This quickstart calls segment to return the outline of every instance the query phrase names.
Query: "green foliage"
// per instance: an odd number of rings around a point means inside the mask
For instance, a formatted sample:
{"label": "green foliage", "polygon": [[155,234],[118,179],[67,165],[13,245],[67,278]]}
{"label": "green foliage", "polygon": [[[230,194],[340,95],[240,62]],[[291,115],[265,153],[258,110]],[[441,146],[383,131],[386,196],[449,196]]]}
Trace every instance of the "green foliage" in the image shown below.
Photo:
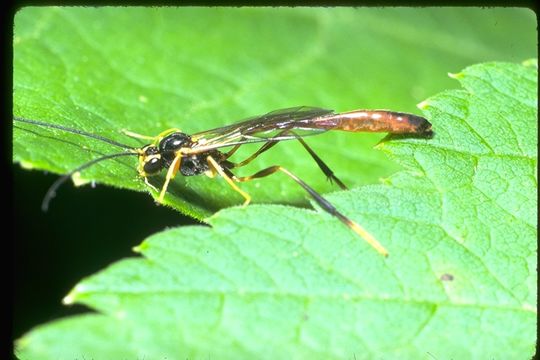
{"label": "green foliage", "polygon": [[137,248],[145,258],[124,260],[79,283],[65,300],[85,304],[101,313],[72,317],[35,329],[18,342],[20,359],[56,359],[76,356],[98,358],[309,358],[345,358],[367,359],[385,357],[417,360],[430,354],[437,359],[530,358],[534,351],[536,329],[537,121],[537,62],[525,66],[503,63],[489,63],[472,66],[453,76],[461,82],[463,89],[444,92],[422,103],[426,115],[433,123],[437,135],[430,141],[397,139],[379,145],[408,169],[392,176],[387,184],[367,186],[329,196],[330,200],[386,243],[391,257],[384,259],[326,213],[273,205],[224,209],[209,219],[212,228],[195,226],[169,230],[152,236]]}
{"label": "green foliage", "polygon": [[[73,127],[134,145],[141,144],[119,132],[124,129],[153,136],[168,128],[179,127],[189,133],[225,125],[241,119],[281,108],[303,105],[328,107],[341,111],[363,108],[385,108],[414,112],[414,105],[427,96],[454,84],[440,76],[450,70],[458,70],[471,63],[489,59],[521,60],[535,55],[536,39],[527,31],[530,21],[523,21],[526,10],[434,9],[421,11],[410,9],[265,9],[183,8],[175,9],[123,8],[24,8],[15,16],[14,59],[14,111],[16,115]],[[14,130],[14,160],[29,167],[63,174],[102,153],[110,153],[118,150],[99,142],[60,132],[30,127],[32,132]],[[382,135],[327,133],[307,140],[345,183],[351,187],[376,182],[399,169],[381,153],[372,149]],[[201,219],[222,208],[242,203],[242,198],[224,182],[203,177],[187,178],[178,177],[171,186],[167,202],[177,209]],[[285,166],[323,193],[334,190],[299,144],[290,142],[277,146],[238,173],[246,176],[266,166],[278,164]],[[267,179],[241,185],[256,202],[307,204],[304,191],[282,174]],[[83,172],[80,177],[117,187],[148,191],[135,171],[136,159],[124,159],[106,161]],[[257,146],[248,146],[234,158],[239,160],[256,150]],[[474,32],[459,24],[469,18],[475,25]],[[425,41],[426,34],[430,34],[434,47]]]}
{"label": "green foliage", "polygon": [[[136,249],[144,258],[123,260],[80,282],[66,298],[66,302],[85,304],[99,313],[70,317],[35,328],[16,342],[19,359],[305,358],[326,359],[417,358],[455,359],[530,358],[534,350],[536,329],[537,143],[537,62],[525,66],[494,62],[470,67],[455,75],[464,89],[446,91],[421,103],[424,114],[433,124],[436,134],[432,140],[388,138],[377,146],[405,168],[378,184],[324,196],[343,212],[367,228],[389,249],[390,257],[386,260],[336,220],[323,212],[276,205],[259,205],[221,210],[207,220],[212,227],[195,226],[168,230],[150,237]],[[171,126],[194,132],[278,108],[299,105],[329,105],[339,111],[363,107],[414,111],[413,104],[438,91],[454,86],[452,80],[440,81],[441,74],[463,68],[466,64],[489,59],[519,60],[535,54],[536,37],[514,36],[528,26],[519,11],[500,10],[318,9],[106,9],[27,8],[18,13],[15,20],[15,114],[74,127],[126,142],[122,129],[153,135]],[[28,167],[63,173],[103,153],[111,153],[111,146],[61,132],[24,126],[14,131],[14,160]],[[330,133],[307,139],[347,184],[359,186],[393,174],[397,167],[381,152],[370,149],[382,137],[357,134]],[[223,182],[199,177],[176,179],[168,200],[172,206],[200,218],[241,201]],[[251,170],[280,162],[323,192],[332,190],[298,144],[288,143],[263,156]],[[145,190],[128,158],[98,165],[81,175],[86,179],[128,189]],[[245,189],[259,202],[302,203],[306,197],[302,190],[277,175],[275,179],[245,185]],[[475,31],[455,22],[458,17],[476,25]],[[490,32],[494,20],[500,32]]]}

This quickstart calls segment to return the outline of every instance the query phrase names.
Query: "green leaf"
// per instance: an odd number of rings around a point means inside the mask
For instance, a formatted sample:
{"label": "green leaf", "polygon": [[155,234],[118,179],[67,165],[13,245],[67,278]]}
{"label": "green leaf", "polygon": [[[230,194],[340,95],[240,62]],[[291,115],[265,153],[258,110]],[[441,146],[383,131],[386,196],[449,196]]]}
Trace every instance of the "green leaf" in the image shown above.
{"label": "green leaf", "polygon": [[537,251],[537,61],[526,64],[489,63],[472,66],[453,76],[464,89],[443,92],[422,103],[425,114],[432,122],[437,135],[432,140],[402,139],[381,143],[380,147],[407,168],[380,185],[372,185],[330,195],[328,199],[382,240],[391,252],[386,260],[325,212],[274,205],[260,205],[222,210],[208,220],[212,228],[196,226],[173,229],[154,235],[137,248],[144,258],[123,260],[78,284],[65,300],[85,304],[100,313],[72,317],[37,328],[18,341],[18,354],[21,359],[98,358],[216,358],[225,359],[326,358],[361,359],[384,358],[415,359],[423,358],[448,359],[529,359],[533,355],[536,335]]}
{"label": "green leaf", "polygon": [[[174,8],[24,8],[15,16],[14,59],[14,115],[72,127],[134,145],[141,145],[120,132],[124,129],[153,136],[168,128],[179,127],[189,133],[229,124],[243,118],[290,106],[313,105],[344,111],[360,108],[384,108],[414,112],[416,103],[452,84],[439,79],[450,69],[459,69],[471,63],[488,59],[520,60],[536,54],[535,14],[524,10],[496,9],[370,9]],[[119,150],[106,144],[59,131],[15,124],[13,159],[24,166],[64,174],[97,156]],[[399,169],[381,153],[372,149],[383,135],[329,133],[306,139],[343,181],[351,187],[375,182]],[[170,185],[167,203],[177,209],[201,219],[222,208],[242,203],[242,198],[223,181],[202,177],[179,177]],[[290,169],[323,194],[334,189],[298,143],[290,142],[277,146],[238,173],[248,175],[266,166],[280,164]],[[135,171],[137,160],[124,158],[100,163],[82,172],[81,179],[139,191],[149,191]],[[241,185],[256,201],[306,205],[306,195],[295,183],[276,175],[272,178]],[[256,150],[257,146],[247,146],[235,159],[239,160]],[[474,32],[461,25],[464,17],[476,25]],[[433,46],[425,42],[425,34],[429,34]],[[163,177],[154,181],[158,187]]]}

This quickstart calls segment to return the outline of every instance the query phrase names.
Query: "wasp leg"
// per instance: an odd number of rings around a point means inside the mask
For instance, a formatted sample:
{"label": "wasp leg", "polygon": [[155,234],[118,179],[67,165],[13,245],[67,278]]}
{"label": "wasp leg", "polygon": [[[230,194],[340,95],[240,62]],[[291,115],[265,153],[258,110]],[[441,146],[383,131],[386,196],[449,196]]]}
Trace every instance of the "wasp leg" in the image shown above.
{"label": "wasp leg", "polygon": [[298,137],[298,139],[300,142],[312,157],[322,171],[331,182],[333,181],[343,190],[348,190],[347,186],[338,178],[334,174],[334,173],[314,151],[307,144],[302,138]]}
{"label": "wasp leg", "polygon": [[[331,182],[335,182],[342,190],[348,190],[347,186],[338,178],[334,174],[334,173],[318,155],[307,144],[302,138],[298,136],[297,138],[298,140],[308,152],[315,161],[321,170]],[[276,140],[268,139],[270,140],[266,143],[253,154],[242,162],[235,164],[234,167],[238,167],[245,166],[261,154],[276,145],[280,140]],[[278,134],[277,136],[281,136],[287,133],[292,133],[289,131],[285,131]]]}
{"label": "wasp leg", "polygon": [[124,129],[120,130],[123,134],[133,138],[140,139],[149,140],[154,141],[156,137],[155,136],[151,136],[143,135]]}
{"label": "wasp leg", "polygon": [[160,190],[157,188],[148,181],[148,177],[146,176],[144,176],[144,180],[145,184],[157,192]]}
{"label": "wasp leg", "polygon": [[209,171],[208,169],[205,173],[205,175],[211,178],[215,178],[217,174],[217,172],[214,167],[210,166]]}
{"label": "wasp leg", "polygon": [[165,181],[159,195],[158,200],[159,203],[163,203],[164,197],[169,184],[170,180],[174,178],[180,167],[183,154],[180,152],[178,152],[175,157],[168,169]]}
{"label": "wasp leg", "polygon": [[240,148],[241,144],[236,144],[231,150],[225,154],[224,155],[223,160],[225,160],[229,158],[231,156]]}
{"label": "wasp leg", "polygon": [[231,172],[229,176],[226,172],[225,169],[222,168],[217,161],[210,156],[208,156],[207,159],[208,165],[209,163],[210,168],[217,172],[221,177],[223,177],[232,188],[243,196],[245,200],[243,204],[244,207],[248,205],[249,204],[251,200],[251,196],[239,188],[234,182],[231,177],[232,173]]}
{"label": "wasp leg", "polygon": [[232,178],[238,182],[243,182],[268,176],[278,171],[281,171],[298,183],[317,203],[324,210],[331,215],[336,217],[343,223],[361,237],[380,253],[386,257],[388,253],[386,249],[368,232],[358,224],[339,212],[335,207],[301,179],[286,169],[280,166],[272,166],[258,172],[253,175],[244,177],[238,177]]}
{"label": "wasp leg", "polygon": [[[181,132],[181,130],[177,128],[171,128],[162,132],[156,136],[154,137],[159,140],[160,140],[170,134],[176,132]],[[158,140],[157,142],[159,142]]]}
{"label": "wasp leg", "polygon": [[260,155],[274,146],[280,141],[277,140],[270,140],[267,142],[253,154],[249,157],[241,162],[234,164],[235,168],[244,166],[248,164]]}
{"label": "wasp leg", "polygon": [[121,130],[122,133],[128,136],[139,139],[150,140],[152,143],[157,144],[161,139],[170,134],[176,132],[181,132],[181,130],[176,128],[172,128],[162,132],[156,136],[151,136],[143,135],[124,129]]}

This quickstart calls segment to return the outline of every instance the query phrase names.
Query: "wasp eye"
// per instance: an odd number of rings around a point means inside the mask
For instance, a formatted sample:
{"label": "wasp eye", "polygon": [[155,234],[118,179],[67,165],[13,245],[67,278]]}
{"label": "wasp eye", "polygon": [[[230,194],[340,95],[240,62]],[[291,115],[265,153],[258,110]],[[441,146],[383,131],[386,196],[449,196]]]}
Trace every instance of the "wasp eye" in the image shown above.
{"label": "wasp eye", "polygon": [[158,172],[162,169],[162,161],[159,157],[154,157],[150,159],[144,164],[143,169],[146,174],[154,174]]}

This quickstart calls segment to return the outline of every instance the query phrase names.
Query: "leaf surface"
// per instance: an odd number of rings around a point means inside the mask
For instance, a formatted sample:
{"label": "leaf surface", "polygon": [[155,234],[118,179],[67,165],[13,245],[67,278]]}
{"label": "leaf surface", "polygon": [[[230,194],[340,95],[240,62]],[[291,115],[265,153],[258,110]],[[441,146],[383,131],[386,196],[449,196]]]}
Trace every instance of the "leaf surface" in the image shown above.
{"label": "leaf surface", "polygon": [[[310,105],[345,111],[360,108],[384,108],[415,113],[414,105],[427,96],[454,84],[440,76],[450,69],[459,69],[472,62],[495,58],[520,61],[535,54],[536,39],[528,29],[534,25],[522,11],[466,9],[446,10],[383,9],[161,8],[28,8],[19,11],[15,18],[14,57],[14,115],[76,128],[133,145],[142,144],[121,134],[123,129],[152,136],[172,127],[191,133],[229,124],[244,118],[291,106]],[[59,173],[65,173],[100,155],[120,150],[106,144],[59,131],[25,126],[17,124],[14,130],[14,160],[28,167]],[[371,149],[383,136],[330,132],[306,140],[349,187],[372,183],[395,172],[399,168],[382,153]],[[201,219],[222,208],[242,203],[242,198],[223,181],[203,177],[179,177],[171,184],[166,202],[176,209]],[[323,193],[338,189],[329,184],[299,143],[288,142],[277,146],[237,173],[242,176],[251,174],[267,166],[278,164],[288,168]],[[80,179],[141,191],[150,191],[136,174],[136,159],[124,158],[97,164],[81,173]],[[270,178],[241,185],[256,202],[306,204],[306,195],[294,182],[275,174]],[[258,148],[254,145],[244,147],[234,159],[242,160]],[[465,15],[476,27],[473,33],[459,24]],[[429,33],[436,47],[422,40]],[[158,188],[163,181],[161,177],[152,181]]]}
{"label": "leaf surface", "polygon": [[73,317],[36,328],[17,342],[20,359],[99,358],[299,358],[327,359],[417,358],[455,359],[530,358],[534,352],[536,330],[537,254],[537,61],[526,64],[488,63],[471,66],[452,76],[460,81],[463,89],[446,91],[426,100],[421,107],[437,133],[432,140],[394,138],[378,146],[406,168],[389,178],[386,184],[366,186],[326,196],[343,212],[366,227],[388,247],[391,256],[385,260],[332,217],[323,212],[273,205],[260,205],[222,210],[207,220],[212,227],[193,226],[168,230],[150,237],[137,249],[145,258],[123,260],[78,284],[65,300],[88,305],[100,313]]}

